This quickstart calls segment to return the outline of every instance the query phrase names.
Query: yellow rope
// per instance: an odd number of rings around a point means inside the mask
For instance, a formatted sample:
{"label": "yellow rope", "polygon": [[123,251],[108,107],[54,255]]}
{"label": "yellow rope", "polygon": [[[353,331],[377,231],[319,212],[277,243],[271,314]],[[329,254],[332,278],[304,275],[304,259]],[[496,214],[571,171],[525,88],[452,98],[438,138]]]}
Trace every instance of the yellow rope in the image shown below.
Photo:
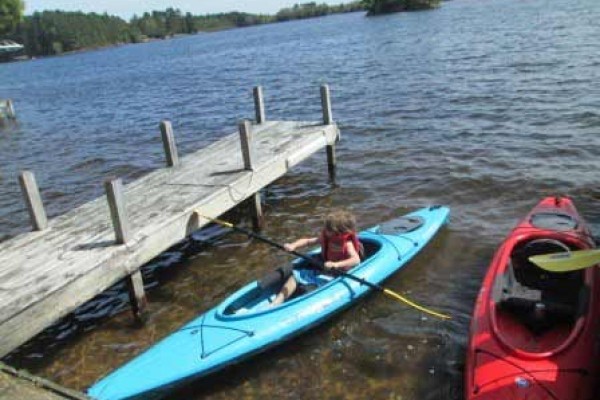
{"label": "yellow rope", "polygon": [[225,226],[229,228],[234,228],[234,226],[233,224],[226,221],[221,220],[216,218],[208,217],[203,215],[197,210],[195,210],[195,213],[199,216],[205,219],[209,220],[218,224],[221,225]]}
{"label": "yellow rope", "polygon": [[388,295],[398,299],[407,304],[423,312],[437,317],[443,319],[451,319],[452,317],[448,315],[442,314],[435,311],[430,310],[411,301],[397,293],[391,290],[386,288],[382,288],[384,293]]}

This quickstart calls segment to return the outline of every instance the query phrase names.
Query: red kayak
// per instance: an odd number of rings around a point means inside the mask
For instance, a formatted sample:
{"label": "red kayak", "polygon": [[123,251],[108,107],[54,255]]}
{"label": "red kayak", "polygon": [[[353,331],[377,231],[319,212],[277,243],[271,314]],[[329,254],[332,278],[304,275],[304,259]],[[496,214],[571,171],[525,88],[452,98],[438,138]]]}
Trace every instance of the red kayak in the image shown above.
{"label": "red kayak", "polygon": [[595,392],[600,363],[600,269],[596,267],[567,272],[555,273],[545,271],[530,262],[530,256],[596,247],[589,228],[577,212],[571,200],[564,197],[549,197],[541,201],[512,231],[497,251],[486,275],[477,299],[470,329],[465,378],[465,398],[469,400],[591,400],[600,398]]}

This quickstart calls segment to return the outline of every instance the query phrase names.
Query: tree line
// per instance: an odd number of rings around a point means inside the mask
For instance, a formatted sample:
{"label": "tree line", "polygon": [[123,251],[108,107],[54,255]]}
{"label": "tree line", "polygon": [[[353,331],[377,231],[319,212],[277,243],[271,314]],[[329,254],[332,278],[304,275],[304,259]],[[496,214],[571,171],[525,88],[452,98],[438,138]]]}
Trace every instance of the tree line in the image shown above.
{"label": "tree line", "polygon": [[441,0],[359,0],[349,3],[331,6],[324,3],[309,2],[282,9],[274,15],[267,15],[235,12],[201,15],[184,14],[178,9],[168,8],[164,11],[147,12],[140,16],[135,15],[130,21],[106,14],[58,11],[50,11],[36,12],[32,15],[23,17],[23,0],[0,0],[0,34],[25,45],[25,54],[32,56],[56,55],[61,53],[116,44],[134,43],[181,34],[191,34],[203,31],[210,31],[323,16],[331,14],[367,10],[369,14],[377,14],[400,11],[407,11],[437,7]]}
{"label": "tree line", "polygon": [[147,12],[140,16],[134,15],[129,22],[117,17],[106,14],[58,11],[50,11],[36,12],[29,16],[21,16],[3,21],[1,12],[3,3],[15,4],[22,14],[22,0],[0,0],[0,33],[5,32],[4,37],[17,41],[25,46],[25,53],[30,56],[56,55],[61,53],[116,44],[135,43],[153,39],[164,38],[180,34],[186,34],[286,21],[327,15],[337,13],[356,11],[364,9],[360,1],[334,6],[314,2],[296,5],[280,10],[276,15],[266,15],[235,12],[201,15],[194,15],[182,12],[178,9],[169,8],[164,11]]}
{"label": "tree line", "polygon": [[0,0],[0,34],[12,31],[16,26],[22,18],[24,7],[24,3],[20,0]]}
{"label": "tree line", "polygon": [[413,11],[431,9],[440,6],[442,0],[362,0],[362,3],[368,12],[368,15],[373,15],[407,11]]}

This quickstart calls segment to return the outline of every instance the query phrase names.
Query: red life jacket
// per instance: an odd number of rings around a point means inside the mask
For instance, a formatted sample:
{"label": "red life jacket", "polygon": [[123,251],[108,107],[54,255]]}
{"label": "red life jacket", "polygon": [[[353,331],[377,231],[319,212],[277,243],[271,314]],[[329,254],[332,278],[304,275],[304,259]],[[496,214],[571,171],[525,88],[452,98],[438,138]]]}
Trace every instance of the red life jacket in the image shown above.
{"label": "red life jacket", "polygon": [[347,249],[346,242],[351,241],[360,257],[362,252],[362,247],[358,239],[356,232],[349,232],[341,234],[326,235],[323,230],[320,235],[321,253],[325,261],[341,261],[349,258],[350,255]]}

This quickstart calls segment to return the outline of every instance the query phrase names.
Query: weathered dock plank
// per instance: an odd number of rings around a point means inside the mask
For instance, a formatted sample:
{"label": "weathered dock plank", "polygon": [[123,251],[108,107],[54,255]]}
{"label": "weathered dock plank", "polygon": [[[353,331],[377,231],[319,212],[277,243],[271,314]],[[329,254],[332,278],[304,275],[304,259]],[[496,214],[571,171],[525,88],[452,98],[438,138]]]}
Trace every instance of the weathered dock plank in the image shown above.
{"label": "weathered dock plank", "polygon": [[42,378],[30,374],[24,371],[15,369],[0,362],[0,399],[12,400],[16,399],[39,400],[88,400],[89,398],[85,394],[68,389]]}
{"label": "weathered dock plank", "polygon": [[[109,207],[105,198],[99,198],[63,215],[48,221],[46,229],[23,234],[0,244],[0,358],[63,316],[113,284],[137,271],[139,267],[209,222],[196,215],[194,211],[200,209],[204,215],[217,216],[236,206],[284,174],[292,167],[321,149],[333,145],[340,135],[334,123],[265,121],[259,124],[250,124],[252,155],[251,165],[245,166],[239,132],[234,133],[190,155],[167,164],[177,166],[157,170],[125,186],[122,192],[121,207],[127,216],[127,240],[115,237]],[[167,148],[174,149],[174,142],[170,139]]]}

